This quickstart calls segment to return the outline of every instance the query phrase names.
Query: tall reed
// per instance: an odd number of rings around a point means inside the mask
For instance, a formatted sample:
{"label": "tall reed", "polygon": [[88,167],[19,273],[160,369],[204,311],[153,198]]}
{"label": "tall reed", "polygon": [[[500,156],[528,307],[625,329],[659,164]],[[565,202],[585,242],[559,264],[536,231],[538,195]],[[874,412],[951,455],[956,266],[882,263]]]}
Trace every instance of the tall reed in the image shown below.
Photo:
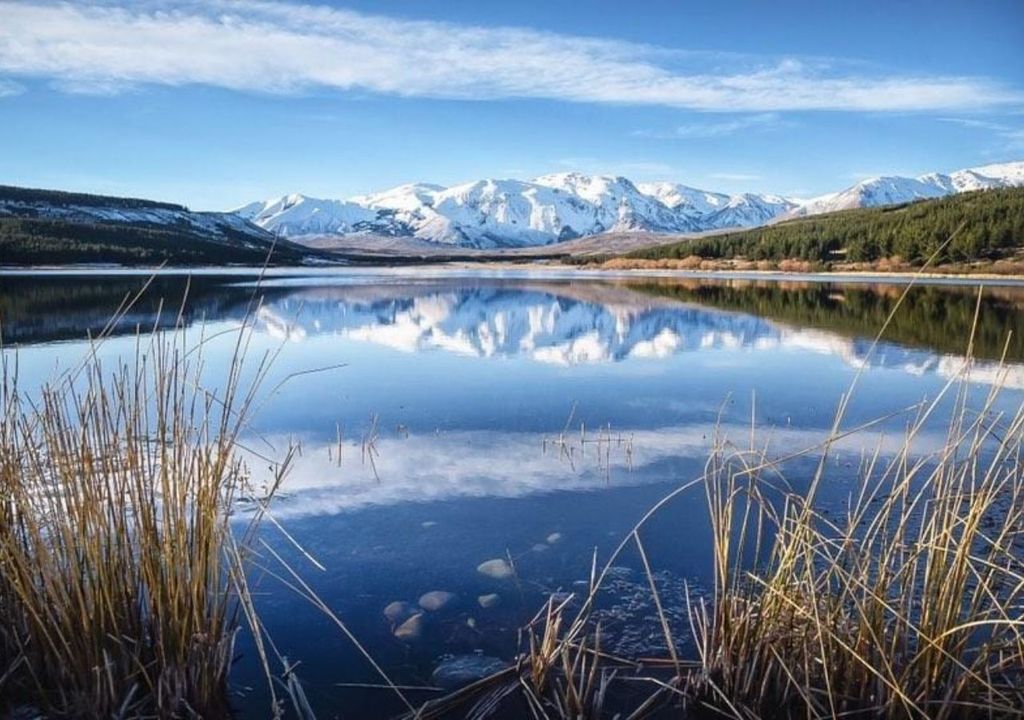
{"label": "tall reed", "polygon": [[[706,486],[715,534],[716,581],[713,608],[696,619],[702,675],[690,679],[705,701],[742,717],[959,718],[1024,717],[1024,407],[1009,415],[996,411],[995,391],[977,408],[968,407],[966,384],[956,399],[945,444],[933,452],[914,452],[926,421],[941,404],[937,400],[909,425],[901,450],[885,459],[877,452],[866,459],[845,513],[828,513],[817,503],[825,473],[821,465],[807,493],[786,493],[781,503],[765,491],[765,474],[775,470],[762,454],[722,447],[712,456]],[[753,544],[738,538],[771,538],[760,558]]]}
{"label": "tall reed", "polygon": [[[566,605],[547,610],[539,637],[529,625],[530,645],[512,669],[422,708],[422,717],[448,717],[468,708],[470,718],[498,715],[525,702],[534,717],[582,719],[604,717],[597,704],[578,702],[580,687],[600,688],[599,698],[620,697],[644,682],[649,688],[622,717],[676,717],[887,719],[1024,718],[1024,404],[1007,413],[998,382],[979,402],[968,364],[933,400],[910,411],[902,443],[894,450],[869,452],[855,470],[845,507],[823,499],[826,484],[851,482],[834,474],[836,445],[894,418],[890,416],[851,430],[840,430],[844,401],[834,427],[820,444],[778,458],[751,442],[740,447],[717,434],[703,475],[677,487],[647,512],[599,570],[595,562],[590,588],[574,618],[565,617]],[[649,519],[703,488],[711,522],[714,592],[705,597],[661,598],[641,538]],[[669,657],[635,663],[600,652],[591,613],[609,568],[632,546],[647,573]],[[691,626],[690,655],[680,652],[663,608],[670,602],[684,603]],[[809,459],[818,468],[797,484],[785,477],[794,460],[805,473]],[[926,434],[937,425],[948,427],[945,441],[930,447]]]}
{"label": "tall reed", "polygon": [[243,330],[227,380],[217,392],[204,388],[202,352],[187,344],[184,329],[174,333],[137,336],[134,355],[105,367],[98,354],[36,393],[24,393],[17,385],[17,355],[7,354],[3,361],[0,431],[0,640],[0,697],[37,708],[48,715],[78,717],[223,717],[229,714],[227,683],[236,631],[248,610],[244,563],[261,514],[254,514],[248,525],[233,526],[230,518],[240,497],[248,495],[246,471],[235,452],[257,384],[242,386]]}

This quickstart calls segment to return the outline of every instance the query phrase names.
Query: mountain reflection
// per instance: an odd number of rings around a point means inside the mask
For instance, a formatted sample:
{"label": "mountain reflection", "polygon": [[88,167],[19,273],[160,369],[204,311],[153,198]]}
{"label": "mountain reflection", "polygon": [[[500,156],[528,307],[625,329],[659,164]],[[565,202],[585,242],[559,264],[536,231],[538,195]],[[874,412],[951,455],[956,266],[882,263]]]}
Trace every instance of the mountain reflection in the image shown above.
{"label": "mountain reflection", "polygon": [[[565,366],[661,358],[694,351],[782,349],[838,356],[849,364],[899,369],[916,374],[954,375],[963,366],[963,352],[971,338],[977,362],[972,378],[986,383],[1000,380],[999,358],[1007,358],[1006,385],[1024,388],[1024,289],[987,288],[979,301],[976,288],[925,286],[912,289],[902,300],[903,288],[895,285],[693,279],[559,280],[536,275],[510,279],[450,276],[420,278],[412,274],[364,274],[271,278],[258,286],[236,275],[78,276],[0,275],[0,341],[9,346],[82,339],[103,330],[116,335],[171,325],[179,316],[186,322],[241,322],[258,299],[257,328],[271,335],[295,341],[331,335],[408,352],[441,351],[482,358],[519,358]],[[871,341],[899,302],[881,345],[871,354]],[[112,314],[124,306],[130,308],[117,324],[107,327]]]}
{"label": "mountain reflection", "polygon": [[649,300],[638,295],[633,304],[603,304],[552,293],[526,289],[511,291],[488,287],[367,301],[350,298],[344,293],[301,293],[263,307],[259,318],[268,331],[298,340],[310,335],[336,334],[349,339],[371,342],[405,352],[442,350],[484,358],[526,356],[538,361],[568,365],[622,360],[629,357],[663,357],[683,350],[723,346],[745,346],[772,332],[771,324],[755,317]]}
{"label": "mountain reflection", "polygon": [[[667,357],[685,352],[722,350],[739,351],[791,350],[837,356],[848,364],[897,369],[916,375],[932,373],[951,378],[964,368],[964,356],[884,341],[872,352],[873,336],[852,334],[848,326],[841,325],[842,332],[803,326],[735,310],[724,310],[662,294],[638,291],[628,286],[573,285],[547,287],[526,284],[518,287],[486,286],[447,288],[420,285],[379,288],[332,288],[298,289],[281,299],[265,304],[257,320],[266,332],[297,342],[324,334],[383,346],[402,352],[444,351],[482,358],[517,357],[564,366]],[[972,371],[972,380],[985,383],[1003,382],[1007,387],[1024,388],[1024,365],[977,361]],[[728,298],[743,297],[739,291]]]}

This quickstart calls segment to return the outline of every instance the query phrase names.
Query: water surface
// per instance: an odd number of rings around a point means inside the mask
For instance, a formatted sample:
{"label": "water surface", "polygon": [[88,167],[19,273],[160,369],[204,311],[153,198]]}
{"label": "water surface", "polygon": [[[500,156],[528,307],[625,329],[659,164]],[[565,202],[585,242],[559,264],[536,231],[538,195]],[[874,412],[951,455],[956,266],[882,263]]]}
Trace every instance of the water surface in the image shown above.
{"label": "water surface", "polygon": [[[270,529],[267,536],[398,683],[430,686],[434,669],[449,656],[480,654],[508,661],[516,652],[517,630],[551,594],[584,590],[594,554],[603,562],[646,509],[681,483],[700,475],[715,436],[785,454],[820,443],[831,426],[838,400],[857,378],[857,388],[843,425],[850,428],[904,408],[907,412],[843,442],[830,462],[825,502],[841,506],[851,489],[860,452],[898,447],[900,432],[921,402],[938,397],[962,371],[967,344],[974,337],[970,393],[977,400],[998,384],[1006,388],[996,407],[1013,410],[1024,392],[1024,287],[985,288],[948,282],[912,288],[876,281],[841,284],[811,280],[604,277],[411,271],[273,275],[260,281],[245,272],[146,275],[0,274],[0,327],[5,353],[17,358],[22,388],[32,388],[79,362],[90,349],[109,359],[134,353],[137,329],[170,328],[181,314],[193,338],[208,337],[205,354],[210,385],[222,381],[234,349],[231,331],[251,320],[255,331],[248,356],[276,355],[246,442],[255,451],[272,459],[292,444],[300,448],[273,514],[324,569],[319,569]],[[325,615],[269,576],[259,579],[258,608],[281,653],[292,660],[320,717],[383,717],[402,709],[387,692],[345,685],[380,682],[374,671]],[[667,507],[645,530],[644,540],[678,645],[685,649],[684,585],[698,595],[709,585],[708,523],[701,493],[689,493]],[[609,650],[634,657],[666,653],[637,556],[631,549],[620,558],[598,606]],[[381,610],[393,601],[415,602],[431,590],[456,594],[447,607],[427,614],[420,639],[398,641]],[[259,716],[266,702],[253,649],[243,638],[234,679],[253,690],[236,699],[243,713]],[[818,460],[813,453],[786,464],[787,478],[799,493]],[[516,577],[495,579],[476,571],[480,562],[511,558]],[[102,344],[90,344],[125,300],[137,299]],[[941,412],[920,439],[922,451],[942,443]],[[877,347],[872,341],[898,303],[902,303]],[[494,593],[501,602],[484,609],[477,598]]]}

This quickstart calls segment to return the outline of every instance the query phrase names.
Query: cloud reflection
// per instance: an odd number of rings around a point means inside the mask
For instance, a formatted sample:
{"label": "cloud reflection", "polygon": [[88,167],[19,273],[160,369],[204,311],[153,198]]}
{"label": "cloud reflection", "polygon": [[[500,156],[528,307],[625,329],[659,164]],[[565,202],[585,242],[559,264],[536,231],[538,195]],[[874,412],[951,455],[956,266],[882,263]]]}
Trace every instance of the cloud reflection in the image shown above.
{"label": "cloud reflection", "polygon": [[[275,516],[285,518],[330,514],[409,502],[421,503],[470,497],[518,498],[546,492],[594,490],[651,483],[683,482],[699,475],[713,443],[707,424],[689,424],[657,428],[589,433],[581,449],[579,432],[572,432],[565,448],[557,445],[557,434],[479,430],[378,438],[373,466],[364,459],[360,442],[344,442],[339,462],[336,443],[305,441],[282,487],[281,499],[275,505]],[[817,446],[823,439],[822,431],[787,428],[757,431],[754,446],[768,449],[775,458]],[[833,450],[848,457],[879,448],[883,455],[896,453],[904,445],[901,433],[863,432],[841,439]],[[945,443],[942,434],[922,433],[914,440],[914,453],[934,453]],[[750,427],[724,424],[718,432],[749,447]],[[277,447],[284,447],[292,438],[269,438]],[[254,466],[266,465],[254,460]]]}

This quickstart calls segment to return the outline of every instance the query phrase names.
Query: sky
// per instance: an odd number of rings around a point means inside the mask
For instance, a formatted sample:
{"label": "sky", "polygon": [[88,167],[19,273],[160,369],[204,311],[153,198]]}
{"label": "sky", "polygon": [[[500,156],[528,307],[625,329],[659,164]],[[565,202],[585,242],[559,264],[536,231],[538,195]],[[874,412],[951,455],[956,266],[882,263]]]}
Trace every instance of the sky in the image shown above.
{"label": "sky", "polygon": [[0,0],[0,183],[133,196],[183,203],[195,209],[226,209],[291,192],[340,199],[409,182],[455,184],[486,177],[523,179],[563,171],[624,175],[637,182],[665,180],[723,192],[769,192],[802,197],[838,190],[874,174],[914,175],[1024,158],[1024,2],[1017,0],[828,3],[793,0],[754,2],[483,0],[334,0],[318,3],[277,0]]}

